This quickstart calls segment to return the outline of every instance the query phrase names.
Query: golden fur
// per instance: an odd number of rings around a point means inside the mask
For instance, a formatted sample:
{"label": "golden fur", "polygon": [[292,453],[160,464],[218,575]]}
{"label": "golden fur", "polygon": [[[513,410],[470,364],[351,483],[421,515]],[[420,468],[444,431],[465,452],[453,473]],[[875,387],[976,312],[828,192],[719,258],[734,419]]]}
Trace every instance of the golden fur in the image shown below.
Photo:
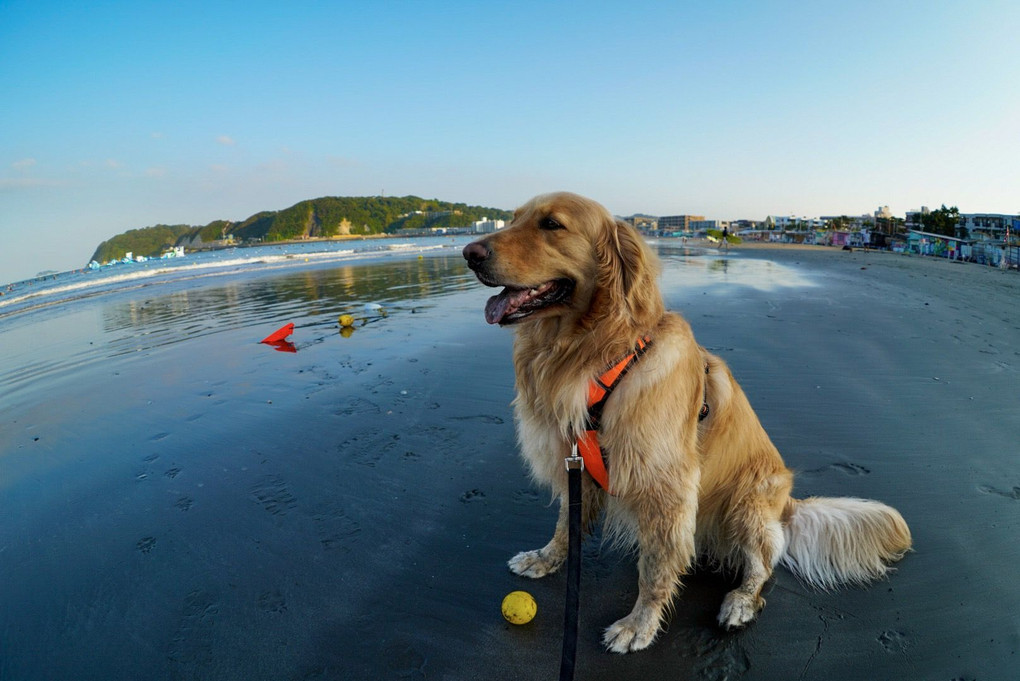
{"label": "golden fur", "polygon": [[[721,627],[736,628],[751,622],[764,604],[760,590],[780,560],[806,582],[824,588],[881,577],[911,546],[910,530],[896,510],[874,501],[854,499],[792,499],[793,478],[725,363],[698,345],[689,325],[680,315],[666,311],[657,284],[658,260],[632,227],[614,218],[598,203],[570,193],[538,196],[517,210],[510,227],[466,246],[464,255],[483,284],[509,287],[486,308],[490,323],[515,323],[514,360],[517,394],[514,404],[519,444],[534,477],[560,497],[560,513],[553,539],[543,548],[518,554],[508,564],[516,574],[537,578],[558,570],[567,556],[566,473],[563,461],[586,419],[586,383],[632,349],[637,338],[648,335],[654,343],[607,400],[599,436],[608,458],[611,497],[585,475],[583,483],[584,523],[586,533],[604,511],[613,531],[635,543],[638,550],[639,596],[631,613],[606,629],[603,639],[609,649],[619,653],[643,649],[653,641],[681,580],[700,553],[742,574],[742,584],[725,597],[718,619]],[[698,411],[705,397],[711,414],[699,423]]]}

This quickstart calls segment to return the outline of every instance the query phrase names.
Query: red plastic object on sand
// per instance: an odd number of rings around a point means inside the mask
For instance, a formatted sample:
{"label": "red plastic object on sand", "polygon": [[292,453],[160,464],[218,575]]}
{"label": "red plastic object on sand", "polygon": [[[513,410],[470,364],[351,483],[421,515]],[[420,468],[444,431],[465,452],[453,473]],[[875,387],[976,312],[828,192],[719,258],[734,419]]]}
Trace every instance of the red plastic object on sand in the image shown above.
{"label": "red plastic object on sand", "polygon": [[294,332],[294,323],[289,323],[268,336],[260,342],[267,344],[274,344],[284,340]]}

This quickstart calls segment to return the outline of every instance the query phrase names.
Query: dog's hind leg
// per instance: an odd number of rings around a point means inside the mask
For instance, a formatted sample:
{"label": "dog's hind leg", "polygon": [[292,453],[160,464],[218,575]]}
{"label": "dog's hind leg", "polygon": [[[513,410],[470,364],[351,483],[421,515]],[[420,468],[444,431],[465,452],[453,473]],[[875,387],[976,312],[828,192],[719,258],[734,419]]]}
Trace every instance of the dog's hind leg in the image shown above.
{"label": "dog's hind leg", "polygon": [[737,629],[751,622],[765,605],[765,599],[760,595],[765,582],[771,577],[775,563],[782,554],[784,543],[781,524],[772,521],[761,537],[754,545],[745,544],[741,549],[742,557],[742,583],[726,595],[718,616],[719,625],[728,630]]}
{"label": "dog's hind leg", "polygon": [[751,622],[766,604],[760,593],[766,581],[771,577],[774,567],[784,552],[785,540],[782,525],[779,519],[780,512],[772,501],[778,497],[770,493],[767,500],[763,497],[745,504],[731,516],[731,531],[736,543],[733,552],[741,567],[742,583],[726,595],[718,616],[719,625],[728,630],[739,628]]}
{"label": "dog's hind leg", "polygon": [[[544,548],[519,553],[508,561],[509,569],[518,575],[534,578],[539,578],[557,571],[566,560],[568,548],[568,532],[569,528],[567,492],[565,488],[559,493],[559,513],[554,535]],[[582,538],[589,534],[603,507],[605,494],[587,474],[582,479]]]}

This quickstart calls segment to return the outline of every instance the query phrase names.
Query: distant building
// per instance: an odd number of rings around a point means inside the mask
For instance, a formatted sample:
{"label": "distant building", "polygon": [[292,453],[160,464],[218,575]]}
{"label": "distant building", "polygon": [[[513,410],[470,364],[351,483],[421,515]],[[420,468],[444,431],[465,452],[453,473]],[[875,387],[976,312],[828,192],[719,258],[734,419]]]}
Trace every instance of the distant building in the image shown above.
{"label": "distant building", "polygon": [[[960,213],[958,221],[957,236],[966,239],[979,240],[1002,241],[1005,237],[1008,229],[1014,236],[1020,229],[1020,216],[1003,214],[975,213]],[[905,223],[908,230],[924,232],[923,217],[930,212],[927,207],[923,207],[918,211],[907,211]]]}
{"label": "distant building", "polygon": [[472,225],[471,232],[477,234],[491,233],[504,228],[505,224],[505,220],[490,220],[484,216],[481,220],[473,222]]}
{"label": "distant building", "polygon": [[714,220],[701,219],[699,220],[691,220],[689,224],[689,230],[696,232],[707,231],[712,230],[721,231],[724,229],[729,229],[730,225],[730,221]]}
{"label": "distant building", "polygon": [[970,239],[1001,241],[1005,239],[1007,228],[1012,236],[1016,236],[1020,230],[1020,216],[1000,214],[960,214],[959,226],[965,229],[964,236]]}
{"label": "distant building", "polygon": [[620,218],[625,222],[642,231],[653,231],[658,229],[659,219],[654,216],[640,214],[636,214],[629,217]]}
{"label": "distant building", "polygon": [[672,216],[662,216],[658,218],[658,229],[665,232],[686,231],[692,231],[691,225],[691,221],[701,221],[705,220],[705,216],[697,215],[676,215]]}
{"label": "distant building", "polygon": [[971,259],[972,245],[970,241],[964,239],[914,230],[910,230],[907,235],[907,251],[922,255],[929,255],[948,258],[953,260],[960,259]]}
{"label": "distant building", "polygon": [[825,222],[828,218],[824,217],[820,218],[813,218],[793,216],[767,216],[764,224],[766,229],[789,231],[802,231],[820,229],[824,228]]}
{"label": "distant building", "polygon": [[756,231],[761,229],[763,224],[762,222],[758,221],[744,219],[741,219],[730,222],[730,230],[737,234],[750,231]]}
{"label": "distant building", "polygon": [[905,226],[907,230],[912,230],[923,231],[923,226],[922,217],[931,212],[927,206],[922,206],[919,210],[907,211],[905,215]]}

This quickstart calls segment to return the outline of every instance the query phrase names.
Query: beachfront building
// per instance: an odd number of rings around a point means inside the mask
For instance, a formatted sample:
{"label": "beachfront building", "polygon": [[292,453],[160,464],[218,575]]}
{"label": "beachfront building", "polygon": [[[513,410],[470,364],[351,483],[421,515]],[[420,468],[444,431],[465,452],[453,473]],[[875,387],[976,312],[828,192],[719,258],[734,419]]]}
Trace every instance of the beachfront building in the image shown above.
{"label": "beachfront building", "polygon": [[953,260],[970,260],[972,256],[972,244],[970,240],[926,232],[912,229],[908,231],[907,240],[907,252],[924,255],[943,257]]}
{"label": "beachfront building", "polygon": [[697,215],[676,215],[672,216],[663,216],[658,218],[658,229],[665,233],[680,232],[692,232],[691,223],[695,221],[701,221],[705,220],[705,216]]}
{"label": "beachfront building", "polygon": [[730,226],[729,221],[700,219],[701,220],[692,220],[689,224],[689,229],[695,233],[700,232],[729,230]]}
{"label": "beachfront building", "polygon": [[618,218],[643,232],[653,232],[658,229],[658,219],[654,216],[640,214],[636,214],[628,217]]}
{"label": "beachfront building", "polygon": [[505,227],[505,220],[490,220],[486,217],[484,217],[480,220],[472,223],[471,233],[478,234],[483,234],[495,232]]}
{"label": "beachfront building", "polygon": [[[1008,234],[1016,235],[1020,229],[1020,216],[1003,214],[977,213],[960,213],[957,225],[957,237],[981,241],[1003,242]],[[923,216],[930,212],[927,207],[923,207],[918,211],[907,211],[905,223],[908,230],[924,231]]]}
{"label": "beachfront building", "polygon": [[821,225],[837,225],[839,229],[846,230],[852,232],[859,231],[863,229],[872,229],[876,222],[876,216],[864,214],[865,215],[851,216],[843,215],[837,216],[830,215],[820,217]]}
{"label": "beachfront building", "polygon": [[753,232],[762,229],[762,223],[754,220],[740,219],[738,220],[730,221],[730,229],[732,233],[739,234],[747,232]]}
{"label": "beachfront building", "polygon": [[770,230],[787,231],[807,231],[821,229],[824,227],[824,222],[825,218],[815,218],[792,216],[776,216],[768,215],[765,220],[765,228]]}
{"label": "beachfront building", "polygon": [[1000,214],[960,214],[959,225],[965,230],[964,234],[971,239],[1004,242],[1008,231],[1011,236],[1016,236],[1020,230],[1020,216]]}

